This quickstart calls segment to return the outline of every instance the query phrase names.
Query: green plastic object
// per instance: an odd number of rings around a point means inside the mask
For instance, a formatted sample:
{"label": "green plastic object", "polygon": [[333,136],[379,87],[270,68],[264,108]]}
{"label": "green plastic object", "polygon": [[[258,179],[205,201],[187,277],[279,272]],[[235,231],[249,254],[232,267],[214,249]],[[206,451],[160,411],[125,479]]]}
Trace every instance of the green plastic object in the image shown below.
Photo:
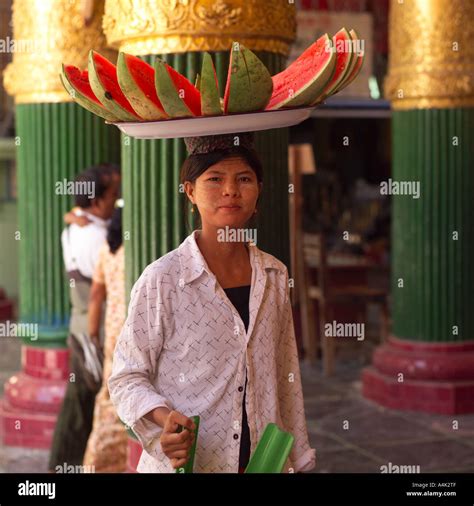
{"label": "green plastic object", "polygon": [[266,427],[263,434],[254,451],[245,470],[245,473],[281,473],[289,456],[294,443],[294,436],[287,432],[282,431],[275,423],[269,423]]}
{"label": "green plastic object", "polygon": [[[189,418],[191,418],[195,424],[195,428],[194,432],[195,438],[191,449],[189,458],[185,466],[176,469],[176,473],[182,473],[186,474],[193,473],[193,469],[195,453],[198,436],[200,417],[198,416],[193,416]],[[179,426],[177,432],[182,432],[184,426]]]}

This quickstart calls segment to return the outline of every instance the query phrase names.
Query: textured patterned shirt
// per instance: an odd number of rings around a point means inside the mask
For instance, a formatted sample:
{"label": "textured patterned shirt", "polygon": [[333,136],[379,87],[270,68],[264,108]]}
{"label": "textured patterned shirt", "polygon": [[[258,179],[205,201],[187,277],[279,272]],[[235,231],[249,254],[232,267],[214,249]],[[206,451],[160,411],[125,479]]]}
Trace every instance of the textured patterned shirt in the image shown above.
{"label": "textured patterned shirt", "polygon": [[204,259],[196,242],[195,231],[175,249],[148,266],[133,287],[127,318],[114,352],[113,371],[108,383],[111,397],[119,416],[134,432],[144,448],[138,467],[138,472],[174,472],[170,461],[162,451],[159,439],[162,428],[143,417],[152,409],[163,406],[176,410],[187,416],[200,415],[200,424],[193,472],[237,473],[238,469],[245,376],[247,371],[246,408],[253,452],[267,424],[272,422],[295,436],[295,442],[284,472],[299,472],[314,469],[316,452],[309,445],[305,419],[301,381],[288,287],[288,271],[283,263],[252,245],[248,246],[252,272],[249,308],[250,320],[247,332],[237,311],[231,303]]}

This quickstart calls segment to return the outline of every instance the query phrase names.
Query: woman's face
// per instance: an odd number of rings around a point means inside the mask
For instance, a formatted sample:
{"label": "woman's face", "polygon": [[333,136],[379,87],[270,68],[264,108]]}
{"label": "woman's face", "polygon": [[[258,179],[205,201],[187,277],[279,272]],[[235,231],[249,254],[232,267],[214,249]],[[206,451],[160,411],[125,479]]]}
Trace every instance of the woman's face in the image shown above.
{"label": "woman's face", "polygon": [[210,167],[196,179],[195,183],[185,182],[185,190],[192,203],[196,205],[200,213],[203,227],[209,226],[219,228],[227,226],[231,228],[243,227],[254,213],[261,186],[258,182],[255,172],[241,158],[230,158],[221,161]]}

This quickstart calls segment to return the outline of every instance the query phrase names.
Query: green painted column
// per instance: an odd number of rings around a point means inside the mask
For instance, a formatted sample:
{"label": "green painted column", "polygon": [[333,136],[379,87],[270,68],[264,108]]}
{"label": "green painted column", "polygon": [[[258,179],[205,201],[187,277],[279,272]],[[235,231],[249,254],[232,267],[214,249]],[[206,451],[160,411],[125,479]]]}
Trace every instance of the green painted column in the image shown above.
{"label": "green painted column", "polygon": [[392,0],[389,25],[390,55],[389,70],[385,85],[386,96],[391,100],[393,110],[392,133],[393,137],[391,198],[392,202],[392,336],[374,351],[372,366],[363,371],[363,391],[365,396],[391,408],[450,414],[474,413],[474,320],[471,305],[474,282],[474,230],[472,224],[474,209],[474,145],[472,138],[474,123],[474,47],[471,42],[474,28],[471,24],[464,31],[464,20],[474,17],[474,3],[460,0],[443,0],[400,2]]}
{"label": "green painted column", "polygon": [[404,195],[392,195],[392,256],[393,334],[399,338],[428,342],[460,342],[474,339],[474,319],[471,304],[474,291],[474,270],[471,265],[474,254],[474,228],[472,222],[474,207],[474,144],[471,139],[474,128],[474,108],[469,108],[395,111],[393,117],[393,165],[392,178],[396,181],[414,181],[419,183],[421,197],[417,199]]}
{"label": "green painted column", "polygon": [[69,315],[68,287],[64,272],[60,238],[64,226],[63,214],[73,206],[73,196],[56,193],[56,183],[72,182],[77,174],[93,164],[120,161],[120,137],[116,129],[74,103],[62,86],[59,75],[63,63],[87,68],[88,51],[93,48],[113,58],[116,53],[105,49],[105,37],[102,31],[102,19],[104,11],[104,0],[92,2],[62,2],[47,0],[31,4],[14,0],[12,12],[14,38],[20,40],[34,40],[35,44],[27,51],[14,52],[12,63],[4,71],[5,90],[15,98],[19,231],[14,240],[19,241],[20,300],[19,314],[21,322],[39,324],[39,338],[33,343],[28,339],[25,343],[37,346],[65,347]]}
{"label": "green painted column", "polygon": [[39,327],[38,339],[33,343],[29,338],[25,338],[25,344],[37,346],[62,347],[66,346],[70,308],[69,303],[69,286],[64,267],[60,237],[64,227],[63,214],[73,207],[73,196],[56,194],[56,183],[65,181],[73,181],[76,175],[90,165],[105,162],[119,162],[120,152],[120,137],[115,127],[105,125],[104,121],[74,103],[45,104],[19,104],[16,108],[17,171],[19,224],[18,237],[13,239],[19,240],[20,290],[20,321],[27,323],[37,323]]}
{"label": "green painted column", "polygon": [[[125,241],[127,285],[128,292],[145,267],[154,260],[177,247],[188,234],[184,212],[184,194],[179,192],[179,178],[181,166],[187,155],[183,139],[157,140],[138,140],[123,136],[122,141],[122,167],[124,176],[123,193],[126,204],[124,211],[124,230],[129,232],[129,240]],[[259,203],[257,243],[260,248],[271,253],[289,265],[288,178],[288,133],[286,128],[256,133],[256,146],[264,166],[264,182],[263,192]],[[201,67],[201,54],[197,52],[180,54],[164,54],[158,55],[193,82]],[[229,59],[229,51],[213,53],[220,90],[225,88]],[[267,66],[272,75],[280,71],[285,65],[285,58],[281,55],[262,51],[256,53]],[[147,56],[146,60],[152,64],[154,57]],[[188,223],[193,223],[191,214]]]}
{"label": "green painted column", "polygon": [[49,448],[69,373],[67,339],[70,309],[69,288],[62,255],[61,234],[64,227],[63,214],[73,206],[73,196],[60,189],[61,184],[72,182],[77,174],[93,164],[120,161],[120,136],[118,130],[74,103],[63,88],[59,78],[62,63],[75,65],[82,69],[87,68],[87,53],[92,47],[112,58],[115,53],[105,50],[105,38],[102,32],[104,0],[77,2],[50,0],[31,2],[15,0],[13,4],[13,30],[15,40],[35,41],[28,51],[15,51],[12,62],[4,71],[5,90],[15,97],[18,201],[18,229],[14,236],[1,239],[18,242],[20,289],[19,322],[32,325],[26,330],[18,328],[22,338],[22,369],[6,381],[3,400],[0,404],[0,423],[3,427],[1,444],[24,447]]}

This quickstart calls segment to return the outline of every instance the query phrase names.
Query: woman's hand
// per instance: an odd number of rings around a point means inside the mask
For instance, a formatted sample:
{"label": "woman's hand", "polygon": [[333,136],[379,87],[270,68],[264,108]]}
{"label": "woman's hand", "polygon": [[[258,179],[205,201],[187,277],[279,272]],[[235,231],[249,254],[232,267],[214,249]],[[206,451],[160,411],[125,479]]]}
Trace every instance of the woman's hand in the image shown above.
{"label": "woman's hand", "polygon": [[76,215],[74,212],[70,211],[64,215],[64,221],[67,225],[74,224],[83,227],[93,222],[86,216],[80,215]]}
{"label": "woman's hand", "polygon": [[[176,469],[184,466],[189,458],[190,450],[194,441],[194,435],[195,425],[191,419],[176,411],[170,411],[166,418],[160,440],[161,446],[164,453],[169,458],[174,469]],[[180,424],[185,427],[181,433],[176,432]]]}

